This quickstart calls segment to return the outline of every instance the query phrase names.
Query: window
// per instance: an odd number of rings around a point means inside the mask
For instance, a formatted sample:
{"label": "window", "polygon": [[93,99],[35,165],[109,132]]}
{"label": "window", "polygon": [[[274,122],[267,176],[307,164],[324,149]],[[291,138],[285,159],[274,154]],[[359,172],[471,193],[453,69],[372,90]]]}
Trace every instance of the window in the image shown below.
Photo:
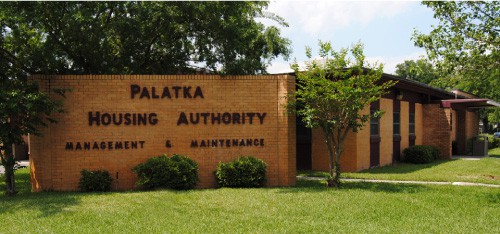
{"label": "window", "polygon": [[[373,136],[377,136],[378,138],[380,130],[379,129],[379,118],[371,118],[370,121],[370,135]],[[379,100],[370,104],[370,112],[373,117],[373,114],[379,110],[380,106]]]}
{"label": "window", "polygon": [[409,113],[409,134],[415,134],[415,113]]}
{"label": "window", "polygon": [[396,135],[400,135],[400,112],[393,112],[393,134]]}
{"label": "window", "polygon": [[370,121],[370,135],[374,136],[378,136],[379,134],[379,119],[377,118],[372,118]]}

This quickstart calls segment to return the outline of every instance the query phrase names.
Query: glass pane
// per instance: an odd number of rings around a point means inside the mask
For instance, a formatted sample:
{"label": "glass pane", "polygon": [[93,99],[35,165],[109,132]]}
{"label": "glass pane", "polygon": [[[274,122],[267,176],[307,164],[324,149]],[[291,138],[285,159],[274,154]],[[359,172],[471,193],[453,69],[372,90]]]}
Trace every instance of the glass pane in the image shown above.
{"label": "glass pane", "polygon": [[378,123],[373,123],[371,124],[370,125],[370,134],[373,135],[379,135],[379,127]]}
{"label": "glass pane", "polygon": [[394,112],[393,115],[393,122],[396,123],[400,123],[400,113],[398,112]]}
{"label": "glass pane", "polygon": [[414,113],[410,113],[409,116],[409,122],[411,123],[415,123],[415,114]]}
{"label": "glass pane", "polygon": [[410,124],[409,127],[409,132],[410,134],[414,134],[415,132],[415,125],[414,124]]}
{"label": "glass pane", "polygon": [[395,135],[399,135],[400,133],[400,124],[394,124],[393,127],[393,134]]}

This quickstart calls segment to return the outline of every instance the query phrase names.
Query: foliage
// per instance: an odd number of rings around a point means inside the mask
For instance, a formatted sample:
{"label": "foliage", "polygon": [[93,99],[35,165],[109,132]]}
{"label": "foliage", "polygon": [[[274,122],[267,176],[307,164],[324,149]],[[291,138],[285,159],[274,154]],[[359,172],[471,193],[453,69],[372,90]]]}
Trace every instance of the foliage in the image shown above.
{"label": "foliage", "polygon": [[18,80],[9,78],[5,73],[7,70],[0,70],[0,145],[3,145],[3,151],[0,151],[0,160],[5,169],[7,186],[6,194],[13,195],[17,192],[15,191],[14,168],[15,162],[13,154],[12,144],[24,144],[22,136],[29,134],[39,135],[39,128],[45,126],[50,122],[56,121],[48,116],[55,112],[61,112],[62,103],[51,99],[47,94],[41,93],[36,85]]}
{"label": "foliage", "polygon": [[80,172],[81,174],[80,182],[79,183],[79,187],[82,191],[87,192],[92,192],[99,191],[103,192],[112,190],[111,189],[112,183],[113,180],[110,174],[107,170],[97,170],[93,171],[85,170],[85,169]]}
{"label": "foliage", "polygon": [[0,8],[0,142],[5,148],[4,154],[0,155],[2,163],[6,169],[7,193],[15,195],[13,172],[14,161],[11,147],[12,143],[19,143],[22,135],[39,133],[38,129],[53,120],[46,117],[61,110],[61,103],[50,99],[48,95],[41,93],[36,86],[27,82],[28,75],[33,74],[167,74],[194,73],[199,67],[223,74],[251,74],[264,73],[268,64],[278,56],[288,57],[290,53],[290,41],[280,35],[280,30],[274,26],[266,27],[255,18],[264,18],[275,22],[282,26],[288,26],[282,18],[266,11],[269,2],[3,2]]}
{"label": "foliage", "polygon": [[240,156],[235,160],[227,163],[221,162],[218,164],[217,169],[215,173],[218,185],[222,187],[240,187],[244,188],[259,187],[263,187],[266,181],[266,164],[263,160],[259,159],[249,156]]}
{"label": "foliage", "polygon": [[[492,123],[499,125],[500,125],[500,108],[494,108],[496,109],[492,111],[488,114],[488,118],[487,116],[489,122]],[[500,90],[499,91],[500,93]]]}
{"label": "foliage", "polygon": [[[435,1],[427,1],[422,3],[434,11],[434,18],[438,19],[440,23],[428,35],[415,31],[413,38],[415,45],[425,48],[428,56],[444,74],[441,78],[432,83],[442,88],[452,87],[480,96],[500,101],[500,93],[498,89],[500,85],[500,19],[500,1]],[[487,113],[483,111],[480,116],[487,128],[488,120]]]}
{"label": "foliage", "polygon": [[499,147],[491,149],[488,152],[488,156],[491,157],[500,158],[500,145]]}
{"label": "foliage", "polygon": [[395,74],[403,78],[414,80],[422,83],[429,84],[433,81],[439,78],[439,72],[435,69],[433,64],[428,60],[424,58],[421,58],[417,60],[406,60],[402,63],[396,65],[396,69]]}
{"label": "foliage", "polygon": [[[378,84],[383,72],[383,65],[371,65],[366,62],[363,52],[363,45],[359,43],[354,45],[351,49],[342,49],[338,51],[334,51],[330,42],[319,42],[320,49],[319,53],[320,59],[306,62],[305,70],[301,71],[297,63],[292,65],[296,75],[298,89],[294,96],[290,97],[288,109],[298,115],[308,128],[321,128],[328,148],[329,166],[332,178],[329,182],[329,186],[338,186],[340,173],[340,156],[343,150],[342,145],[344,140],[349,132],[356,132],[361,129],[370,118],[377,118],[381,116],[381,111],[366,114],[362,112],[369,104],[378,100],[394,82],[389,82]],[[311,48],[307,48],[307,58],[312,59]]]}
{"label": "foliage", "polygon": [[168,158],[164,153],[163,155],[151,158],[133,168],[133,172],[138,175],[137,185],[146,189],[165,188],[180,190],[185,190],[194,188],[198,181],[198,164],[193,160],[182,155],[174,154]]}
{"label": "foliage", "polygon": [[488,149],[500,148],[500,138],[488,137]]}
{"label": "foliage", "polygon": [[440,150],[433,146],[423,145],[414,145],[416,146],[411,146],[403,150],[403,161],[406,162],[418,164],[424,164],[429,163],[439,158],[440,156]]}
{"label": "foliage", "polygon": [[266,11],[269,2],[11,2],[2,4],[0,11],[1,30],[0,55],[10,63],[28,73],[61,74],[164,74],[193,73],[196,66],[202,66],[206,69],[226,74],[248,74],[265,73],[266,67],[270,61],[281,55],[286,58],[290,53],[290,41],[280,36],[280,30],[274,26],[265,27],[263,23],[257,22],[255,18],[265,18],[275,22],[281,26],[288,26],[282,18]]}

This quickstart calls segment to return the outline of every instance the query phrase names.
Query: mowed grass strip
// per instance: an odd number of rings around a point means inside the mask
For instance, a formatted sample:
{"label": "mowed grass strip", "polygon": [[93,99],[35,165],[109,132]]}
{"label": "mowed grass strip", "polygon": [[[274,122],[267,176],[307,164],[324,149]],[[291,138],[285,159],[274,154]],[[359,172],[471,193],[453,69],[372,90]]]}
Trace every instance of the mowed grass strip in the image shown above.
{"label": "mowed grass strip", "polygon": [[402,163],[376,168],[369,169],[353,173],[344,173],[342,177],[351,178],[373,179],[390,180],[405,180],[428,181],[466,182],[484,183],[491,184],[500,184],[500,159],[493,157],[486,157],[479,160],[467,160],[463,159],[449,160],[440,160],[427,164],[412,164]]}
{"label": "mowed grass strip", "polygon": [[495,149],[490,149],[489,152],[489,156],[491,157],[500,158],[500,148],[493,148]]}
{"label": "mowed grass strip", "polygon": [[[449,160],[440,160],[427,164],[417,164],[399,163],[392,165],[369,169],[358,172],[346,173],[341,174],[343,178],[372,179],[389,180],[422,181],[457,182],[468,182],[492,184],[500,184],[500,148],[496,148],[489,150],[489,157],[485,157],[478,160],[467,160],[463,159]],[[299,171],[298,176],[327,177],[329,173],[320,171]]]}
{"label": "mowed grass strip", "polygon": [[[322,181],[298,181],[297,187],[283,188],[241,189],[216,189],[181,191],[141,191],[98,193],[59,193],[55,192],[33,193],[26,191],[30,187],[26,183],[29,173],[27,168],[16,172],[21,193],[14,197],[6,197],[0,194],[0,218],[4,224],[0,228],[0,233],[121,233],[125,232],[184,233],[278,233],[286,232],[299,233],[370,233],[500,233],[498,218],[500,211],[500,189],[479,187],[435,186],[368,183],[346,183],[342,189],[328,189]],[[5,186],[1,181],[0,190]]]}
{"label": "mowed grass strip", "polygon": [[[344,178],[369,179],[386,180],[421,181],[457,182],[469,182],[491,184],[500,184],[500,158],[491,157],[478,160],[466,160],[462,159],[452,160],[440,160],[427,164],[417,164],[399,163],[392,165],[369,169],[358,172],[345,172],[340,175]],[[321,177],[327,178],[329,172],[317,171],[299,171],[298,176]]]}

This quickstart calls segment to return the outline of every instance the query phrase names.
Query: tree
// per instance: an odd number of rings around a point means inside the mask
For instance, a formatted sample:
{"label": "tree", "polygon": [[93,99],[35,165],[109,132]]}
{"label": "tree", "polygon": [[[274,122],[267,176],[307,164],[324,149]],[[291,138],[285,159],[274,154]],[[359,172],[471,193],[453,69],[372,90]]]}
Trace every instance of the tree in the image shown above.
{"label": "tree", "polygon": [[[442,87],[454,87],[479,96],[489,98],[498,101],[500,100],[500,93],[498,89],[500,81],[500,1],[489,1],[485,2],[479,1],[447,2],[425,2],[421,3],[434,10],[434,18],[439,19],[440,23],[428,34],[423,34],[415,31],[413,38],[415,45],[425,48],[428,56],[446,75],[440,78],[436,83]],[[487,113],[482,111],[481,117],[486,127],[488,122]]]}
{"label": "tree", "polygon": [[439,74],[431,62],[424,58],[421,58],[417,60],[406,60],[402,63],[396,65],[396,69],[395,74],[403,78],[414,80],[422,83],[429,84],[433,81],[439,78]]}
{"label": "tree", "polygon": [[[12,195],[16,193],[14,184],[12,144],[21,142],[22,135],[39,133],[37,129],[55,120],[49,118],[52,113],[61,111],[61,101],[52,100],[26,78],[31,74],[165,74],[194,73],[199,66],[211,71],[223,74],[253,74],[264,73],[268,64],[278,56],[287,57],[290,53],[290,41],[280,36],[280,30],[275,26],[266,27],[254,19],[260,17],[270,19],[282,26],[287,26],[281,17],[265,11],[269,2],[5,2],[0,5],[0,142],[4,149],[1,154],[1,161],[6,170],[7,194]],[[53,90],[60,94],[62,90]]]}
{"label": "tree", "polygon": [[495,110],[489,113],[488,114],[488,118],[487,116],[489,123],[490,123],[497,126],[497,128],[492,130],[495,131],[499,131],[500,121],[500,108],[496,108]]}
{"label": "tree", "polygon": [[[301,71],[299,65],[295,62],[292,66],[297,76],[298,89],[287,105],[289,110],[296,113],[309,128],[315,128],[319,127],[322,131],[328,150],[330,179],[328,181],[328,186],[338,187],[340,183],[339,179],[340,173],[340,157],[343,151],[343,142],[349,132],[358,132],[370,118],[379,118],[383,112],[379,111],[368,114],[362,114],[361,111],[371,103],[378,100],[394,82],[387,82],[379,84],[383,71],[382,65],[371,65],[365,62],[365,57],[363,53],[363,45],[359,43],[354,45],[350,50],[342,49],[337,52],[333,50],[330,43],[319,41],[320,48],[319,55],[321,59],[306,62],[305,70]],[[311,49],[307,48],[307,58],[312,59]],[[352,58],[348,57],[350,51]]]}
{"label": "tree", "polygon": [[0,16],[2,27],[3,42],[0,46],[0,55],[29,73],[60,74],[167,74],[194,73],[196,65],[224,74],[250,74],[265,73],[268,63],[280,55],[287,57],[290,53],[290,40],[280,37],[280,30],[274,26],[266,27],[254,19],[260,17],[270,19],[282,26],[287,26],[281,17],[265,11],[269,2],[7,2],[0,5]]}
{"label": "tree", "polygon": [[54,122],[54,120],[49,118],[51,113],[62,110],[60,101],[54,101],[46,94],[39,92],[38,88],[35,84],[1,78],[0,82],[1,86],[0,93],[0,141],[3,151],[0,151],[0,158],[2,165],[5,169],[6,189],[6,195],[16,195],[14,179],[14,166],[15,162],[12,147],[13,144],[23,144],[22,136],[29,134],[39,134],[38,128],[45,125],[49,122]]}

